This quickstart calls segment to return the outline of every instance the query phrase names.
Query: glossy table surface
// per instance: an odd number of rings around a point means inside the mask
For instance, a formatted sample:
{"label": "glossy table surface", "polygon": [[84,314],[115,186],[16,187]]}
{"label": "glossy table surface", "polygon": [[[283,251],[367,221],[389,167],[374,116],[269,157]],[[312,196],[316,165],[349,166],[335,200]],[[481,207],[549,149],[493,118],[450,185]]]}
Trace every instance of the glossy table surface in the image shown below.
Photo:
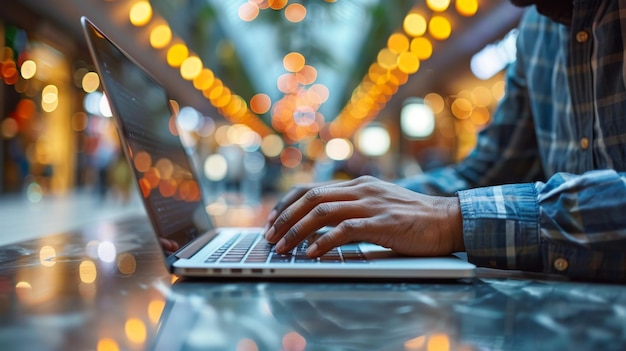
{"label": "glossy table surface", "polygon": [[166,271],[160,250],[143,214],[113,220],[102,219],[76,229],[0,246],[0,350],[229,350],[246,351],[269,350],[626,350],[626,286],[570,281],[527,274],[478,269],[476,279],[456,281],[299,281],[217,281],[176,279]]}

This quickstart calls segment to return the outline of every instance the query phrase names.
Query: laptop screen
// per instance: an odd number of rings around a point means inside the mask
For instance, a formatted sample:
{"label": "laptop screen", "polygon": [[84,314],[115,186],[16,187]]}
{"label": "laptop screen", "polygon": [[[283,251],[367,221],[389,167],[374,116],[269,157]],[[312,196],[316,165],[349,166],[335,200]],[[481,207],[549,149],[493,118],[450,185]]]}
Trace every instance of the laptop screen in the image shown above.
{"label": "laptop screen", "polygon": [[94,59],[113,113],[120,138],[127,158],[132,169],[146,209],[155,230],[162,240],[174,242],[179,249],[213,227],[203,202],[200,183],[195,175],[190,159],[182,145],[176,127],[174,113],[164,88],[128,57],[90,23],[84,18],[84,24]]}

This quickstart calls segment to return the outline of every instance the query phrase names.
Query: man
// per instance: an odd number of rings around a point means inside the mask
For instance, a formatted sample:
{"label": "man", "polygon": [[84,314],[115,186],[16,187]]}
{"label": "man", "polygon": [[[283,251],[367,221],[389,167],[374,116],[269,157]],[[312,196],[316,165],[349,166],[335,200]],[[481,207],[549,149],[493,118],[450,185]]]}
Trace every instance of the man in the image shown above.
{"label": "man", "polygon": [[370,177],[316,187],[298,187],[289,192],[277,205],[268,218],[266,237],[281,252],[288,251],[314,231],[324,226],[336,226],[308,248],[307,255],[318,256],[337,245],[356,240],[375,242],[403,254],[421,256],[443,255],[458,251],[467,251],[468,259],[479,266],[563,274],[573,278],[626,282],[626,66],[624,42],[626,38],[626,7],[618,0],[544,1],[532,6],[529,0],[515,0],[515,4],[530,5],[520,23],[516,61],[508,69],[506,75],[507,92],[495,113],[492,123],[480,133],[475,150],[458,165],[438,170],[393,184]]}

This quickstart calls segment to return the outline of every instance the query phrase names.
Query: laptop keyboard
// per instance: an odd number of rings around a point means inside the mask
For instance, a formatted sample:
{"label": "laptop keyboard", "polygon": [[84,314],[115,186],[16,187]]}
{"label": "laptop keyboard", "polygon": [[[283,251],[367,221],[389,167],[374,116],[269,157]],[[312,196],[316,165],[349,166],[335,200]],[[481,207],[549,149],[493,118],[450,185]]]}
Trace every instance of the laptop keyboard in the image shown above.
{"label": "laptop keyboard", "polygon": [[297,247],[293,249],[290,253],[282,254],[275,252],[273,245],[266,241],[262,234],[261,233],[254,235],[247,235],[237,234],[230,239],[211,255],[205,262],[212,263],[220,262],[227,263],[239,263],[250,264],[269,263],[276,264],[311,263],[330,264],[353,263],[367,263],[367,259],[357,245],[347,245],[333,249],[322,256],[317,258],[311,258],[306,255],[306,250],[308,246],[308,241],[304,241]]}

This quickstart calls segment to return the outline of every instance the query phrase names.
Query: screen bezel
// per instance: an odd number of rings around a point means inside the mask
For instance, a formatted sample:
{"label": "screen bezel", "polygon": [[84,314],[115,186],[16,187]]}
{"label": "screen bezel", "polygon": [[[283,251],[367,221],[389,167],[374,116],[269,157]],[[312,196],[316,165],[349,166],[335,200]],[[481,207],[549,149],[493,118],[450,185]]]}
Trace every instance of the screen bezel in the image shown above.
{"label": "screen bezel", "polygon": [[[188,156],[185,161],[188,165],[193,178],[199,186],[200,196],[199,204],[203,209],[202,213],[206,216],[206,228],[200,228],[191,221],[192,225],[185,228],[187,230],[195,230],[193,239],[189,240],[182,245],[176,251],[168,251],[162,247],[160,240],[169,236],[160,232],[159,224],[155,213],[151,213],[151,205],[148,198],[143,196],[139,187],[139,180],[135,172],[132,172],[136,187],[153,229],[156,235],[168,265],[177,257],[180,252],[189,247],[195,247],[198,245],[191,245],[196,241],[207,242],[215,236],[215,225],[207,212],[202,191],[201,183],[193,167],[191,161]],[[169,100],[169,94],[162,84],[149,72],[140,64],[116,44],[106,35],[90,20],[83,15],[81,22],[92,59],[95,64],[97,72],[101,78],[101,83],[104,91],[108,96],[112,96],[111,89],[107,84],[104,78],[106,74],[96,41],[103,40],[107,43],[107,46],[114,49],[126,59],[139,71],[147,77],[150,81],[164,91],[165,95]],[[126,132],[123,121],[119,114],[118,110],[114,103],[109,98],[109,102],[114,121],[126,159],[130,167],[133,167],[132,157],[129,152],[129,147],[126,137]],[[184,150],[180,137],[177,137],[179,146]],[[173,115],[174,111],[170,104],[167,105]],[[189,232],[180,235],[190,235]],[[186,257],[190,253],[185,253]]]}

